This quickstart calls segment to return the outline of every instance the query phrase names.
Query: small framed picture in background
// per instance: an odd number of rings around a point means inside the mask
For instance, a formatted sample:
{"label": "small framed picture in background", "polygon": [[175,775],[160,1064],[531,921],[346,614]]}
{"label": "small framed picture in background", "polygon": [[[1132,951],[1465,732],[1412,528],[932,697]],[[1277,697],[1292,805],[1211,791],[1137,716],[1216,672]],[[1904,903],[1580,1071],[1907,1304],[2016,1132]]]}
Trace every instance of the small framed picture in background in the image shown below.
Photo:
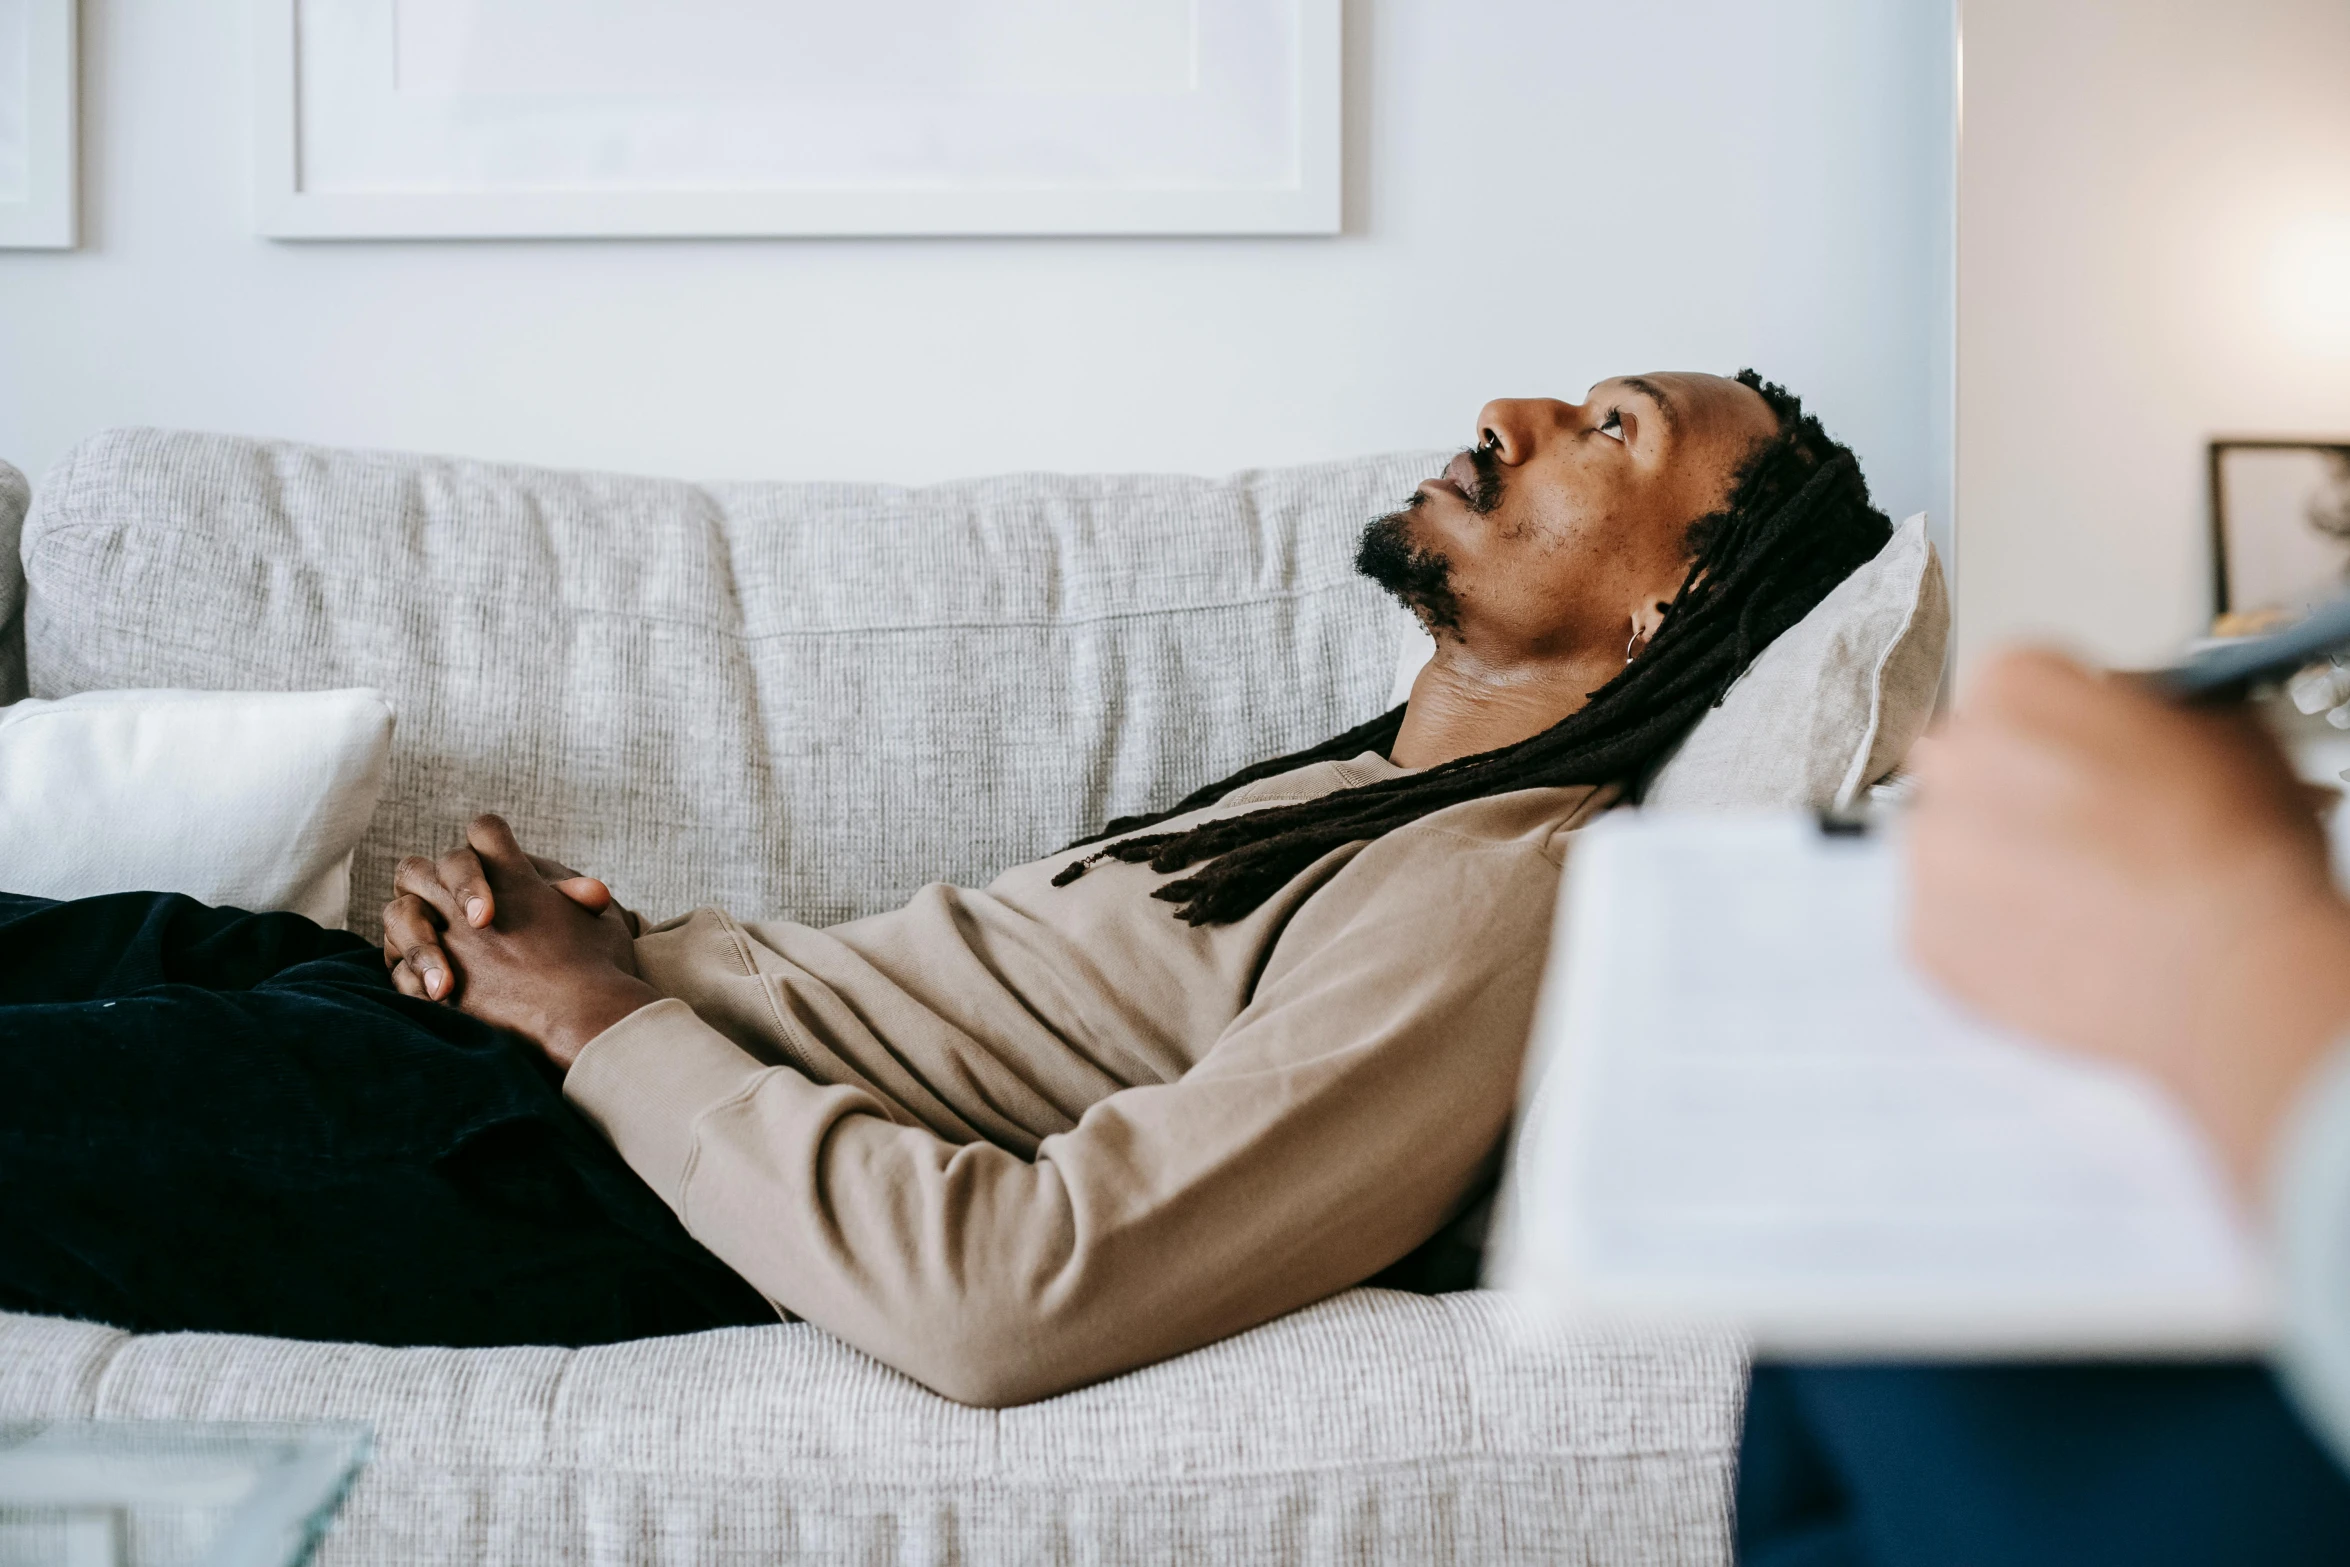
{"label": "small framed picture in background", "polygon": [[2300,617],[2313,607],[2350,592],[2350,440],[2219,439],[2210,443],[2209,462],[2213,532],[2215,633],[2251,634]]}
{"label": "small framed picture in background", "polygon": [[72,248],[77,240],[76,183],[76,0],[0,0],[0,248]]}

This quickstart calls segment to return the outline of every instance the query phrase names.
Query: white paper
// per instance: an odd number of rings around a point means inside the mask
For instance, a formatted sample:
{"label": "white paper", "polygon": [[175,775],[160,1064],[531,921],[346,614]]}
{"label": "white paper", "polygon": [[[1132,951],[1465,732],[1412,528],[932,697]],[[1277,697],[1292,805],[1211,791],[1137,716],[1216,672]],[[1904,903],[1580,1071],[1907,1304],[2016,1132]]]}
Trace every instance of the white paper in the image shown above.
{"label": "white paper", "polygon": [[2138,1075],[2044,1049],[1971,1020],[1912,974],[1903,955],[1900,855],[1884,839],[1826,839],[1808,818],[1625,817],[1588,830],[1573,858],[1529,1070],[1535,1077],[1506,1199],[1505,1278],[1574,1314],[1691,1316],[1738,1326],[1764,1351],[1824,1356],[2181,1353],[2257,1348],[2269,1341],[2273,1312],[2265,1266],[2204,1147],[2172,1103]]}
{"label": "white paper", "polygon": [[852,6],[806,0],[299,0],[299,182],[307,194],[403,194],[892,190],[1278,190],[1296,183],[1301,157],[1298,0],[877,0]]}
{"label": "white paper", "polygon": [[849,96],[953,92],[1181,92],[1195,84],[1193,0],[865,0],[845,5],[836,0],[397,0],[397,87],[401,93],[448,97],[501,94],[718,94],[791,90]]}

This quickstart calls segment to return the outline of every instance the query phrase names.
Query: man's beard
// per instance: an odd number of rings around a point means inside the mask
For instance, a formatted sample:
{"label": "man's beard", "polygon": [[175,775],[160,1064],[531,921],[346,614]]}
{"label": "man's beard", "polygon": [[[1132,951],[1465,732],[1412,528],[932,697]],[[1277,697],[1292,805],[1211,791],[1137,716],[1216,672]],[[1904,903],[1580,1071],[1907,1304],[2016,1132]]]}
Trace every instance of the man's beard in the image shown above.
{"label": "man's beard", "polygon": [[1356,569],[1412,611],[1432,634],[1441,630],[1457,633],[1460,625],[1459,605],[1450,585],[1451,563],[1440,551],[1415,547],[1409,536],[1410,523],[1422,499],[1417,494],[1400,509],[1374,520],[1363,532],[1355,560]]}
{"label": "man's beard", "polygon": [[[1441,551],[1415,546],[1410,537],[1410,521],[1426,500],[1417,490],[1399,509],[1373,521],[1364,531],[1357,549],[1356,569],[1415,613],[1432,634],[1442,631],[1460,632],[1460,608],[1451,584],[1452,563]],[[1490,448],[1481,446],[1468,452],[1477,480],[1467,497],[1472,512],[1489,514],[1501,501],[1501,481],[1497,456]]]}

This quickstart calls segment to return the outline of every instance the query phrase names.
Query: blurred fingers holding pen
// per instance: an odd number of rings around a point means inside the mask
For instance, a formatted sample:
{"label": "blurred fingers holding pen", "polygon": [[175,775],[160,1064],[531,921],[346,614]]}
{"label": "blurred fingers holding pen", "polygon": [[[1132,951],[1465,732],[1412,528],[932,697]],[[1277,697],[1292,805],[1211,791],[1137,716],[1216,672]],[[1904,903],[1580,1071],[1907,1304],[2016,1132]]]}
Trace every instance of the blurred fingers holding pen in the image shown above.
{"label": "blurred fingers holding pen", "polygon": [[2270,1143],[2306,1074],[2350,1028],[2350,911],[2330,879],[2325,841],[2306,791],[2267,732],[2241,706],[2187,707],[2136,677],[2099,674],[2053,651],[2015,650],[1994,657],[1942,733],[1919,750],[1917,791],[1909,825],[1911,950],[1925,971],[1985,1017],[2048,1043],[2123,1061],[2153,1074],[2199,1119],[2247,1196],[2257,1194]]}

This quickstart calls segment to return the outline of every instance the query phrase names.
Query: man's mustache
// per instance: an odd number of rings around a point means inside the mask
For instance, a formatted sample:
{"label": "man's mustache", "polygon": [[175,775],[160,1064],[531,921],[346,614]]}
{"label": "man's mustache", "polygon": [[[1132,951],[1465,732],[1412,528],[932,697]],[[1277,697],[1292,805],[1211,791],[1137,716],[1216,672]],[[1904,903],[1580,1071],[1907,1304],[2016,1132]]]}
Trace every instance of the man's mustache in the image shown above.
{"label": "man's mustache", "polygon": [[[1482,444],[1464,450],[1446,464],[1440,475],[1459,490],[1470,509],[1482,516],[1498,508],[1503,494],[1503,483],[1497,448]],[[1416,491],[1405,504],[1405,510],[1415,510],[1427,499],[1424,492]],[[1464,463],[1468,471],[1465,481],[1460,472]]]}
{"label": "man's mustache", "polygon": [[1503,485],[1497,448],[1489,444],[1480,444],[1468,449],[1465,453],[1474,471],[1476,481],[1467,498],[1472,510],[1480,514],[1488,514],[1498,507],[1502,499]]}

